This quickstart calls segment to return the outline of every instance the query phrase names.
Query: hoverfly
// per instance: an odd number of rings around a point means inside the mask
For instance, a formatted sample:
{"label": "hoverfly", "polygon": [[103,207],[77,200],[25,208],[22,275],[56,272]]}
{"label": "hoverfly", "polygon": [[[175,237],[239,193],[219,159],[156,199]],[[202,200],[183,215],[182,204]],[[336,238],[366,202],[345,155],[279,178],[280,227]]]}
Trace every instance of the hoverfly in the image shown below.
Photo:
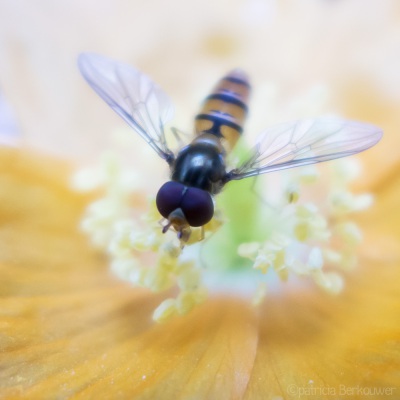
{"label": "hoverfly", "polygon": [[159,212],[167,221],[163,228],[164,233],[172,227],[183,244],[188,240],[192,227],[202,227],[213,218],[214,210],[213,198],[228,182],[256,176],[264,173],[317,163],[351,155],[365,150],[376,144],[382,136],[382,131],[375,126],[358,122],[332,118],[306,119],[282,124],[272,127],[261,133],[247,161],[230,171],[226,170],[226,156],[232,149],[242,134],[250,88],[249,81],[245,73],[240,70],[234,70],[222,78],[204,102],[201,110],[195,118],[195,135],[193,140],[176,154],[169,150],[164,133],[164,126],[172,117],[173,109],[169,98],[149,77],[130,66],[96,54],[84,53],[79,56],[78,65],[81,73],[93,90],[143,138],[170,167],[171,180],[162,185],[157,194],[156,202]]}

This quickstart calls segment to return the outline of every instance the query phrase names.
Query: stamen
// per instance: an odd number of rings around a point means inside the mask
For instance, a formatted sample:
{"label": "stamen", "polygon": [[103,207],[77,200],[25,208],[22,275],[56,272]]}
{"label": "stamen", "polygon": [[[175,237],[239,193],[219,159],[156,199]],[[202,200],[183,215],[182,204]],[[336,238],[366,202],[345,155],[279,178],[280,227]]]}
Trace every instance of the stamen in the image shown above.
{"label": "stamen", "polygon": [[[362,232],[356,224],[348,219],[351,213],[361,211],[372,204],[372,196],[368,194],[353,195],[346,187],[350,182],[346,174],[346,165],[344,161],[328,170],[328,175],[319,180],[320,172],[314,166],[287,173],[278,186],[275,180],[265,180],[264,187],[268,203],[268,195],[274,191],[273,209],[265,206],[265,202],[246,190],[236,191],[233,197],[225,196],[228,202],[244,199],[244,204],[249,204],[256,218],[251,221],[243,217],[243,213],[229,204],[221,209],[229,211],[225,216],[217,204],[213,219],[202,228],[180,227],[169,220],[160,230],[159,222],[160,216],[152,199],[138,217],[134,217],[138,210],[132,203],[132,198],[145,190],[138,183],[126,185],[127,171],[118,164],[117,157],[104,157],[100,171],[91,171],[88,175],[100,177],[96,182],[102,182],[106,189],[103,197],[89,205],[81,224],[83,228],[95,244],[106,251],[110,255],[112,271],[120,278],[156,292],[165,291],[174,287],[178,289],[177,297],[164,300],[154,311],[153,319],[158,322],[164,322],[175,316],[186,314],[207,298],[206,283],[210,275],[223,273],[229,275],[237,272],[237,264],[220,265],[220,251],[232,255],[228,260],[233,260],[236,254],[251,261],[253,267],[245,267],[245,263],[240,261],[244,287],[250,287],[249,298],[253,305],[259,305],[269,291],[270,276],[274,275],[284,282],[291,276],[309,277],[317,286],[330,293],[338,294],[345,284],[340,272],[353,267],[357,264],[356,250],[362,239]],[[209,260],[213,260],[206,269],[195,251],[195,245],[205,239],[205,252]],[[85,174],[81,175],[80,188],[84,187]],[[256,200],[246,203],[248,196],[253,196]],[[208,242],[215,242],[214,248],[209,247]],[[353,161],[352,175],[356,175]],[[263,239],[259,239],[261,231]]]}

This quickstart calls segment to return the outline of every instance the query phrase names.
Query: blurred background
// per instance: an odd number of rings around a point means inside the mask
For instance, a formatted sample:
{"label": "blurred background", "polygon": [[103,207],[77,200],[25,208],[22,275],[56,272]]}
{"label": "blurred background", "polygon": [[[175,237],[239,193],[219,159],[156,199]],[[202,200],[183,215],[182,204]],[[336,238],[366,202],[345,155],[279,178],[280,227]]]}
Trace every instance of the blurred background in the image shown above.
{"label": "blurred background", "polygon": [[174,125],[190,133],[192,129],[192,121],[201,101],[220,77],[232,68],[241,67],[249,73],[254,88],[246,134],[251,137],[272,123],[307,116],[334,114],[370,122],[383,127],[386,135],[383,142],[362,156],[369,169],[364,183],[369,186],[392,171],[400,159],[400,4],[398,0],[218,0],[211,1],[159,0],[85,0],[53,1],[1,0],[0,5],[0,93],[4,125],[10,130],[19,130],[24,145],[58,156],[83,162],[95,157],[108,146],[110,132],[125,124],[91,90],[80,76],[76,66],[77,55],[84,51],[94,51],[132,64],[152,77],[170,96],[176,106]]}

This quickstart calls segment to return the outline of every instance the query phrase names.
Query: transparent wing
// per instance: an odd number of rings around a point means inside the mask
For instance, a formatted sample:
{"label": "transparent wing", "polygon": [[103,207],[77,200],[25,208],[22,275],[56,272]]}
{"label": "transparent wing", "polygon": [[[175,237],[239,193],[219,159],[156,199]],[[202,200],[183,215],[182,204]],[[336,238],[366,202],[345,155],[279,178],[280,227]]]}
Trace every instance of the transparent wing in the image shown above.
{"label": "transparent wing", "polygon": [[93,53],[82,53],[78,59],[78,66],[82,75],[89,84],[109,106],[125,120],[161,157],[169,162],[174,158],[173,153],[168,149],[162,126],[172,118],[173,108],[168,97],[152,80],[142,73],[130,66]]}
{"label": "transparent wing", "polygon": [[382,136],[382,131],[375,126],[358,122],[333,118],[319,118],[302,120],[278,125],[267,130],[260,135],[249,159],[238,168],[228,173],[228,180],[245,178],[274,171],[322,162],[351,155],[365,150],[376,144]]}

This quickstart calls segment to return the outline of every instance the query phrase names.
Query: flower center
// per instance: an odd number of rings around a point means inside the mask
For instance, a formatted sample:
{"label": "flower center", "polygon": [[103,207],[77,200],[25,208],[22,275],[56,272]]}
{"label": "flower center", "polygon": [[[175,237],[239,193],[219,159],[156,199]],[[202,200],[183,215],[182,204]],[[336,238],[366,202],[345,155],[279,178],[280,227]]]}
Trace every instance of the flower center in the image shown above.
{"label": "flower center", "polygon": [[[349,218],[351,213],[366,208],[371,202],[371,195],[353,195],[347,188],[355,168],[353,160],[342,160],[334,162],[321,173],[316,167],[308,167],[269,176],[257,182],[246,180],[230,183],[217,198],[215,214],[212,220],[204,226],[205,241],[200,228],[194,228],[184,250],[173,232],[162,233],[159,214],[154,199],[147,203],[147,212],[133,200],[143,196],[143,190],[134,180],[126,178],[133,173],[121,167],[115,157],[107,157],[104,161],[96,179],[106,187],[104,196],[89,206],[81,224],[94,243],[109,253],[112,271],[122,279],[157,292],[177,288],[177,296],[164,300],[154,312],[153,317],[156,321],[164,321],[176,315],[185,314],[207,298],[207,293],[223,292],[233,295],[251,297],[254,305],[260,303],[267,292],[276,286],[278,280],[286,282],[291,276],[308,277],[324,290],[333,293],[339,293],[344,285],[340,271],[353,267],[357,261],[356,248],[361,240],[361,231]],[[93,183],[93,178],[87,171],[79,174],[80,188],[85,187],[85,179]]]}

